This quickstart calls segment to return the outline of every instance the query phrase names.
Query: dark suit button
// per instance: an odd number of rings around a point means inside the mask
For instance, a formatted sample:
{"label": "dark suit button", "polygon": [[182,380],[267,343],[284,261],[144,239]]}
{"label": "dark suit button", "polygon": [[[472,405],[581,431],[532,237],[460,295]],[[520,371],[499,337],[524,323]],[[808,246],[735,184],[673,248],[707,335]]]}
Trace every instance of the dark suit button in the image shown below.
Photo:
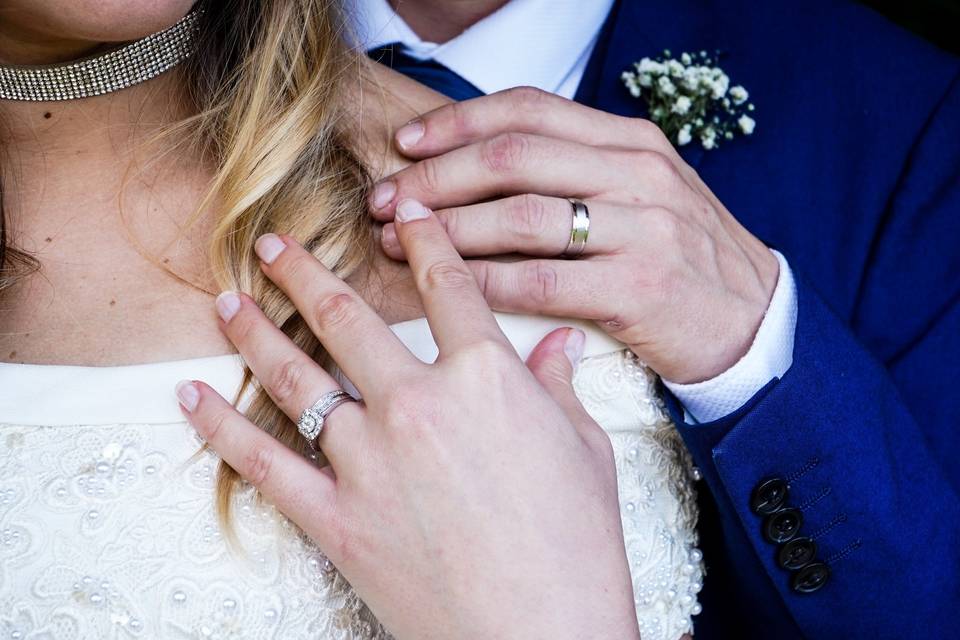
{"label": "dark suit button", "polygon": [[791,540],[781,546],[778,552],[778,564],[783,568],[789,570],[797,570],[802,568],[813,561],[816,555],[816,544],[812,539],[805,537],[799,537]]}
{"label": "dark suit button", "polygon": [[802,525],[803,520],[801,512],[792,508],[785,508],[769,516],[764,520],[763,527],[763,533],[768,542],[775,544],[783,543],[788,541],[795,537]]}
{"label": "dark suit button", "polygon": [[751,497],[751,507],[754,513],[761,515],[768,515],[773,513],[780,509],[785,503],[788,495],[788,487],[786,481],[780,478],[773,478],[761,482],[754,490]]}
{"label": "dark suit button", "polygon": [[819,562],[807,565],[792,575],[791,586],[794,591],[798,593],[812,593],[822,588],[830,578],[831,572],[827,564]]}

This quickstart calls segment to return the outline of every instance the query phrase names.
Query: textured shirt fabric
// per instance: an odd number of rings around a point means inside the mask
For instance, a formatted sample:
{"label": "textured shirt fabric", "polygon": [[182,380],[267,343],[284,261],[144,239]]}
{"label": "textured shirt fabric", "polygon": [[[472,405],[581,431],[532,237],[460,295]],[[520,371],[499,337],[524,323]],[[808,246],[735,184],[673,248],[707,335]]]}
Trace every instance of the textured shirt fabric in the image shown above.
{"label": "textured shirt fabric", "polygon": [[532,86],[569,98],[574,96],[602,27],[614,0],[513,0],[445,44],[424,41],[395,13],[386,0],[354,0],[353,11],[354,30],[360,47],[367,50],[395,42],[403,43],[406,54],[419,59],[431,59],[444,65],[488,94],[516,86]]}
{"label": "textured shirt fabric", "polygon": [[[614,0],[514,0],[444,44],[425,42],[394,11],[386,0],[355,0],[353,15],[359,45],[366,50],[393,43],[402,43],[405,53],[415,58],[439,62],[487,94],[517,86],[532,86],[569,98],[574,97]],[[791,365],[797,311],[795,290],[788,262],[778,253],[780,276],[769,309],[749,351],[735,366],[712,379],[694,385],[663,381],[683,404],[688,418],[696,422],[709,422],[733,413],[772,380],[783,376]]]}
{"label": "textured shirt fabric", "polygon": [[779,262],[779,276],[772,299],[751,346],[748,352],[729,369],[709,380],[692,384],[679,384],[664,380],[666,387],[682,402],[687,416],[698,422],[711,422],[733,413],[745,404],[761,389],[772,380],[782,378],[793,362],[794,337],[797,319],[797,294],[793,274],[784,256],[777,251],[773,251]]}

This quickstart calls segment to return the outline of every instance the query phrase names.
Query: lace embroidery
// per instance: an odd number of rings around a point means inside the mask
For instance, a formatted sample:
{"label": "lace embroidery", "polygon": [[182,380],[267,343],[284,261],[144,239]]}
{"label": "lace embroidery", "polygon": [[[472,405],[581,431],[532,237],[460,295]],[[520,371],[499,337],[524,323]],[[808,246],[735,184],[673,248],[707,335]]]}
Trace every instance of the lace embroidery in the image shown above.
{"label": "lace embroidery", "polygon": [[[260,503],[250,488],[240,491],[235,502],[235,526],[245,554],[233,554],[218,529],[212,497],[216,456],[208,451],[194,458],[200,442],[184,422],[165,425],[132,425],[29,427],[0,424],[0,637],[22,640],[99,640],[104,638],[321,639],[344,640],[390,638],[325,556],[270,506]],[[692,631],[691,617],[700,611],[695,598],[702,584],[702,558],[696,547],[696,507],[690,461],[655,392],[655,376],[626,351],[584,360],[574,384],[589,413],[609,432],[616,454],[623,525],[641,631],[645,640],[674,640]]]}

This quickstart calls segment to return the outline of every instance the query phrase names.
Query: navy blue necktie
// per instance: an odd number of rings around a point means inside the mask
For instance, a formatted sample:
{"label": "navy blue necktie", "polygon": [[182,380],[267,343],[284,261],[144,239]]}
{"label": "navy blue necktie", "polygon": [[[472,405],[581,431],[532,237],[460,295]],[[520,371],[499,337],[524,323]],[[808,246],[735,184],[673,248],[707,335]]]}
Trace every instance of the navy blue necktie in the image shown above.
{"label": "navy blue necktie", "polygon": [[445,66],[431,60],[420,61],[402,52],[402,44],[395,43],[367,51],[368,56],[375,61],[379,62],[443,94],[456,101],[466,100],[484,95],[481,90]]}

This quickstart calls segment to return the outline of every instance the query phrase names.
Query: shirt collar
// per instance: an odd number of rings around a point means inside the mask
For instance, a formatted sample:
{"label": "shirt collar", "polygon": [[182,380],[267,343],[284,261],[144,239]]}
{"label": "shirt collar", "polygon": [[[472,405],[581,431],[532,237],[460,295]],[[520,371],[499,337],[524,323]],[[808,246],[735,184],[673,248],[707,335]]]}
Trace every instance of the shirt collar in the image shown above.
{"label": "shirt collar", "polygon": [[554,93],[591,48],[615,0],[512,0],[450,41],[440,44],[423,41],[393,10],[387,0],[355,0],[356,8],[354,15],[358,37],[362,47],[367,50],[395,42],[403,43],[406,53],[419,59],[431,59],[444,65],[487,94],[515,86],[534,86]]}

